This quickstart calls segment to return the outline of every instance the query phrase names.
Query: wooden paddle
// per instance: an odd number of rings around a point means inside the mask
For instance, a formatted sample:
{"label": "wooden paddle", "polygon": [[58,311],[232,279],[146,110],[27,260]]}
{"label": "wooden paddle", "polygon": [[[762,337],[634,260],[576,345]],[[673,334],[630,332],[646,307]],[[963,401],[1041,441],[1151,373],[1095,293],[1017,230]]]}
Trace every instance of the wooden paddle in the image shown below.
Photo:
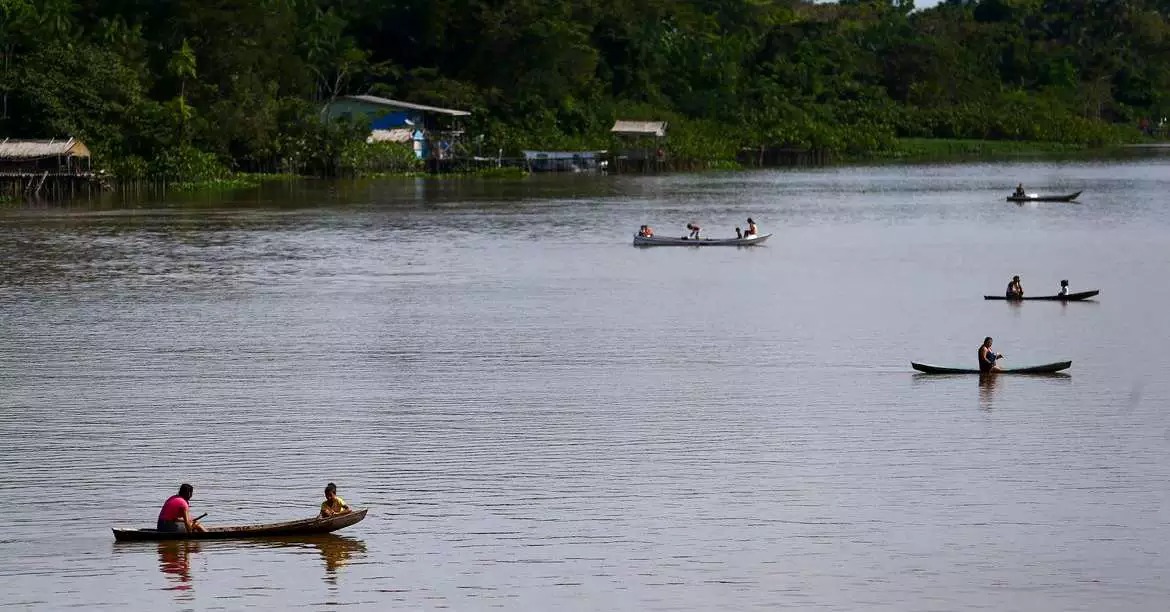
{"label": "wooden paddle", "polygon": [[192,526],[194,527],[196,526],[201,527],[203,526],[198,525],[198,521],[207,516],[209,514],[207,513],[203,513],[198,517],[192,520]]}

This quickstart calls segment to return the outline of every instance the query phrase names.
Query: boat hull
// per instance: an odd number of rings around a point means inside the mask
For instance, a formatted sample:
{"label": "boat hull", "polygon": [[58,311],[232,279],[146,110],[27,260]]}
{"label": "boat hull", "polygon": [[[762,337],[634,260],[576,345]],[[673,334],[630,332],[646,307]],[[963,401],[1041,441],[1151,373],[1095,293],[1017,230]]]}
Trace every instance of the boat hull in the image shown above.
{"label": "boat hull", "polygon": [[983,296],[985,300],[1022,301],[1060,301],[1064,302],[1071,301],[1082,301],[1099,295],[1100,290],[1092,290],[1083,292],[1071,293],[1066,295],[1038,296],[1026,296],[1022,298],[1008,298],[1003,295],[996,296],[988,295]]}
{"label": "boat hull", "polygon": [[1074,193],[1066,195],[1051,195],[1017,196],[1013,195],[1007,197],[1007,201],[1012,202],[1069,202],[1075,200],[1083,192],[1079,191]]}
{"label": "boat hull", "polygon": [[[1066,361],[1034,366],[1015,368],[1009,368],[988,372],[998,374],[1049,374],[1059,372],[1071,367],[1071,361]],[[954,368],[942,367],[912,362],[911,365],[913,369],[926,374],[981,374],[980,369]]]}
{"label": "boat hull", "polygon": [[222,527],[211,527],[202,532],[160,532],[155,529],[127,529],[113,528],[115,541],[200,540],[309,535],[329,533],[357,523],[364,519],[368,509],[363,509],[342,515],[326,518],[315,517],[308,519],[278,523],[244,526]]}
{"label": "boat hull", "polygon": [[762,234],[753,237],[743,238],[717,239],[695,239],[653,236],[649,237],[634,235],[633,246],[689,246],[694,247],[717,246],[754,246],[763,244],[772,234]]}

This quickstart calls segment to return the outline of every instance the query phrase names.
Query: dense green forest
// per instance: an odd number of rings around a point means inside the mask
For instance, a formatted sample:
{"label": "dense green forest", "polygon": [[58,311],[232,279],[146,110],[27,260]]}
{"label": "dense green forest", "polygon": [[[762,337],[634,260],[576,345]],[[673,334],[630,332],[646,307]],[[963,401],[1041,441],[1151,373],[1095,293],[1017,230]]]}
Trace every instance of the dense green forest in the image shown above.
{"label": "dense green forest", "polygon": [[1170,114],[1170,0],[948,0],[937,7],[915,11],[911,0],[844,0],[836,4],[769,0],[0,0],[0,137],[78,137],[87,142],[103,165],[126,177],[213,173],[223,169],[320,173],[335,170],[337,159],[361,157],[363,126],[322,122],[321,104],[340,94],[366,93],[473,111],[467,133],[488,149],[605,147],[613,118],[669,120],[669,148],[675,158],[730,161],[741,148],[792,144],[857,155],[893,149],[900,137],[1001,139],[1096,145],[1140,138],[1139,121]]}

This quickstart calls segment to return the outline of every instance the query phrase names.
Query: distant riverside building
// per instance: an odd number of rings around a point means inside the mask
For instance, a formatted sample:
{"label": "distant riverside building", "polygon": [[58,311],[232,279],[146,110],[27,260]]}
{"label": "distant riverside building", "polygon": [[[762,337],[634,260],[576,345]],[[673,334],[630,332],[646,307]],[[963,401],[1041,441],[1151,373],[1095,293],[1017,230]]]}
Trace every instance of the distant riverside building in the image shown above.
{"label": "distant riverside building", "polygon": [[530,172],[583,172],[603,170],[606,166],[604,158],[606,151],[545,151],[523,150],[525,168]]}
{"label": "distant riverside building", "polygon": [[73,138],[38,140],[24,140],[0,138],[0,198],[61,199],[92,194],[111,187],[103,173],[93,173],[91,162],[91,152],[85,144]]}
{"label": "distant riverside building", "polygon": [[470,116],[471,112],[412,103],[369,95],[343,96],[326,105],[322,115],[328,120],[364,118],[370,121],[372,129],[367,142],[397,142],[410,145],[418,159],[447,158],[465,134],[459,123],[460,118]]}
{"label": "distant riverside building", "polygon": [[41,140],[21,140],[4,138],[0,142],[0,174],[42,174],[46,172],[53,174],[77,174],[88,173],[91,168],[91,154],[85,144],[73,138]]}
{"label": "distant riverside building", "polygon": [[666,139],[667,121],[648,121],[616,120],[610,131],[620,141],[621,145],[617,153],[613,170],[618,172],[641,171],[659,171],[665,168],[666,160],[665,137]]}

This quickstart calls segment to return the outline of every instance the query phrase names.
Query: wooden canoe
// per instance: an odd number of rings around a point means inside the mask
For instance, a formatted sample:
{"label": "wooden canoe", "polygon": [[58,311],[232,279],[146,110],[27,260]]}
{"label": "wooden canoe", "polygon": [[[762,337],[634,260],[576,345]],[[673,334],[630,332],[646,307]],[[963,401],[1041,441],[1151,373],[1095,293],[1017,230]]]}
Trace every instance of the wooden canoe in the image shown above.
{"label": "wooden canoe", "polygon": [[635,235],[633,242],[634,246],[753,246],[762,244],[772,235],[771,233],[742,238],[715,239],[705,238],[697,239],[656,236],[646,237]]}
{"label": "wooden canoe", "polygon": [[1038,296],[1027,296],[1020,298],[1008,298],[1004,295],[985,295],[984,300],[1026,301],[1032,300],[1039,301],[1082,301],[1096,296],[1100,293],[1099,289],[1074,293],[1070,293],[1066,295]]}
{"label": "wooden canoe", "polygon": [[[1071,367],[1071,361],[1066,361],[1041,365],[1017,368],[1007,368],[987,373],[1006,374],[1049,374],[1059,372]],[[912,362],[911,365],[913,369],[926,374],[980,374],[980,369],[954,368],[942,367]]]}
{"label": "wooden canoe", "polygon": [[244,526],[210,527],[202,532],[160,532],[155,529],[132,529],[112,528],[116,541],[194,540],[213,539],[225,539],[323,534],[356,524],[365,518],[368,508],[341,515],[325,518],[316,517],[307,519],[277,523]]}
{"label": "wooden canoe", "polygon": [[1069,202],[1075,200],[1083,191],[1079,191],[1074,193],[1066,195],[1048,195],[1028,194],[1021,196],[1012,195],[1007,197],[1007,201],[1012,202]]}

